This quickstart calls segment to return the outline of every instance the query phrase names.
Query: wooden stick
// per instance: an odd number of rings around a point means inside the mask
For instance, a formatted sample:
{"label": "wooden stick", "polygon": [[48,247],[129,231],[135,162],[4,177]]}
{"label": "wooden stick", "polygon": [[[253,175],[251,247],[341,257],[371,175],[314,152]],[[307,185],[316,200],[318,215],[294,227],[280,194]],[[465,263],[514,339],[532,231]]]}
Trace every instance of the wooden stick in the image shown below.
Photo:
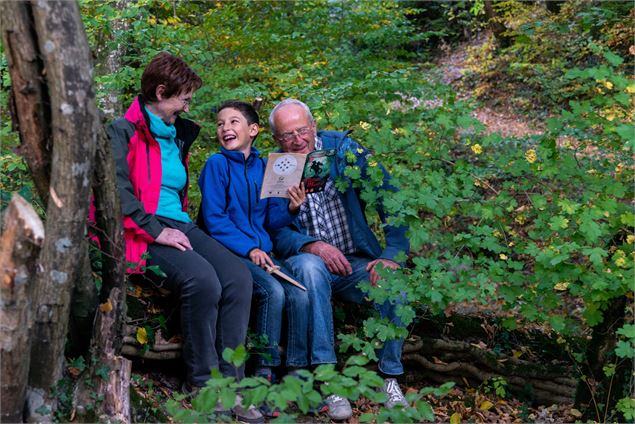
{"label": "wooden stick", "polygon": [[287,275],[281,271],[277,268],[268,266],[270,267],[267,267],[267,272],[271,274],[273,274],[280,277],[286,281],[307,292],[307,288],[305,287],[297,281]]}

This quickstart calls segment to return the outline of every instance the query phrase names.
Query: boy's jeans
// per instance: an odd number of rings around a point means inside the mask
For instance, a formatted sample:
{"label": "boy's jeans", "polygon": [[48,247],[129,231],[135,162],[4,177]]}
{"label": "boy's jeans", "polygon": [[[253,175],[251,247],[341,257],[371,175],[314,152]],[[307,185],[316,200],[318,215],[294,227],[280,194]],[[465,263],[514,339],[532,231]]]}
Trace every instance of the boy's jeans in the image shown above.
{"label": "boy's jeans", "polygon": [[[283,311],[286,311],[287,318],[288,338],[286,345],[286,366],[291,367],[306,367],[308,363],[308,354],[309,300],[308,293],[287,282],[280,281],[247,258],[241,258],[251,272],[254,283],[253,287],[254,311],[257,335],[266,337],[266,346],[258,358],[257,365],[261,367],[274,367],[282,364],[278,347],[280,342]],[[293,273],[281,266],[281,271],[292,277]],[[278,265],[282,265],[277,261],[273,260]]]}

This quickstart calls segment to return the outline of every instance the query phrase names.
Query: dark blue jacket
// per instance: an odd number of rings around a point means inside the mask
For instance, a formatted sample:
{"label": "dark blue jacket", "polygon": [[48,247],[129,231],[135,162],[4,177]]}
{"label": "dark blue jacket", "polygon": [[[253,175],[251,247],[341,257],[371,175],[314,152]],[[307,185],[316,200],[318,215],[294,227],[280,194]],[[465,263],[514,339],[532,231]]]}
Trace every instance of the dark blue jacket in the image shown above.
{"label": "dark blue jacket", "polygon": [[[377,239],[369,227],[364,214],[365,205],[349,178],[345,176],[344,171],[348,165],[359,167],[362,178],[366,178],[369,165],[368,159],[371,153],[359,144],[348,137],[348,132],[320,131],[318,135],[322,141],[322,149],[335,149],[336,153],[331,168],[331,178],[338,179],[346,183],[346,190],[340,194],[345,210],[355,249],[373,259],[381,258],[393,260],[399,252],[408,253],[409,249],[409,242],[405,235],[407,228],[404,226],[398,227],[383,225],[386,243],[385,249],[381,247]],[[300,253],[300,249],[306,244],[318,240],[308,234],[297,217],[290,225],[272,233],[276,253],[284,258]],[[373,164],[380,168],[383,173],[383,185],[377,189],[396,191],[398,189],[390,185],[390,176],[383,166],[379,164]],[[386,217],[382,205],[378,201],[376,208],[382,223],[386,224]]]}
{"label": "dark blue jacket", "polygon": [[245,160],[243,153],[235,151],[228,151],[221,147],[221,152],[213,155],[208,159],[199,178],[202,200],[198,224],[211,236],[237,255],[247,258],[251,250],[258,248],[268,253],[272,251],[272,242],[267,230],[281,227],[290,223],[293,217],[288,210],[288,200],[281,198],[270,198],[260,199],[260,191],[266,164],[259,154],[258,150],[252,147],[251,155]]}

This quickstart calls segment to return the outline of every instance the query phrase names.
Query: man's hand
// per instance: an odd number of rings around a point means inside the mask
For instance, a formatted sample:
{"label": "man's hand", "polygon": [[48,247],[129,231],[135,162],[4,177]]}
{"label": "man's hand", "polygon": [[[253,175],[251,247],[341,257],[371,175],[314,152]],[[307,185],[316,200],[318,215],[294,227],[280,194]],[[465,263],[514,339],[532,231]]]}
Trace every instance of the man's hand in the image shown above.
{"label": "man's hand", "polygon": [[306,193],[303,181],[299,186],[295,186],[289,187],[288,192],[290,197],[289,201],[289,205],[288,207],[290,212],[296,214],[299,210],[301,205],[304,201],[306,197]]}
{"label": "man's hand", "polygon": [[301,250],[304,252],[311,253],[322,258],[327,268],[331,273],[342,276],[346,276],[352,274],[352,269],[351,265],[344,255],[339,249],[332,245],[322,241],[316,241],[305,245]]}
{"label": "man's hand", "polygon": [[155,240],[155,244],[156,243],[169,246],[174,247],[182,251],[192,250],[192,247],[188,238],[184,233],[179,230],[170,228],[164,228],[159,235]]}
{"label": "man's hand", "polygon": [[252,262],[266,270],[269,267],[277,267],[273,261],[268,254],[261,250],[256,248],[249,252],[249,257]]}
{"label": "man's hand", "polygon": [[401,268],[398,264],[393,261],[386,259],[382,259],[380,258],[369,262],[365,270],[370,273],[370,281],[371,285],[376,285],[381,278],[378,274],[375,269],[378,264],[382,264],[384,268],[395,269]]}

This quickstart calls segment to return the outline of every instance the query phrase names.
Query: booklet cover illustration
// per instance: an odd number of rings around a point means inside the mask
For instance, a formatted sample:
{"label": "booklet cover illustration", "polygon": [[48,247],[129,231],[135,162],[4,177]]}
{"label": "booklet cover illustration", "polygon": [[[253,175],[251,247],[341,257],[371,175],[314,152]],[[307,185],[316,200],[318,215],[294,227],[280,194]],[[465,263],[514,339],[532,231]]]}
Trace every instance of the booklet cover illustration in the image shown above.
{"label": "booklet cover illustration", "polygon": [[302,180],[305,183],[306,193],[315,193],[323,190],[330,174],[331,160],[335,150],[317,150],[308,154],[290,153],[269,153],[260,198],[273,197],[281,197],[288,198],[287,191],[289,187],[299,185]]}

